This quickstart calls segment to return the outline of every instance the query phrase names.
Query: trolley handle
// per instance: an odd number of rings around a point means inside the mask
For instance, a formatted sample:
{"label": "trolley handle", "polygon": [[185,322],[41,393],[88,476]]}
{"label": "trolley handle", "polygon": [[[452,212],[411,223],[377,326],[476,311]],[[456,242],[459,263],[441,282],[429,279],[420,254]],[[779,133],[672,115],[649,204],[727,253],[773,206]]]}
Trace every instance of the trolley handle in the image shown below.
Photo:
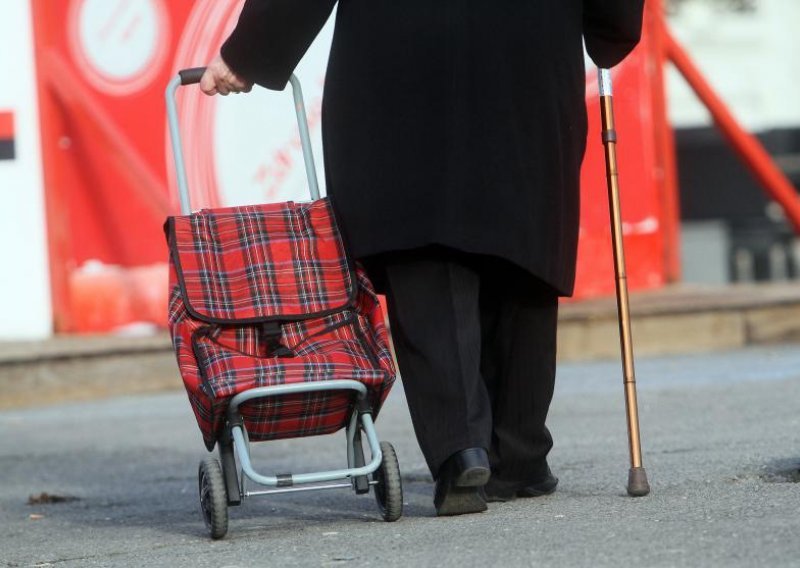
{"label": "trolley handle", "polygon": [[181,78],[181,85],[184,86],[199,83],[202,77],[206,70],[206,67],[197,67],[180,70],[177,75]]}
{"label": "trolley handle", "polygon": [[[173,156],[181,206],[181,213],[185,215],[191,214],[191,203],[186,172],[182,142],[181,138],[176,100],[176,94],[179,87],[199,83],[206,69],[205,66],[180,70],[176,76],[169,82],[165,93],[168,123]],[[320,194],[302,91],[301,85],[296,76],[292,74],[289,81],[292,87],[295,108],[311,199],[316,200],[320,198]]]}

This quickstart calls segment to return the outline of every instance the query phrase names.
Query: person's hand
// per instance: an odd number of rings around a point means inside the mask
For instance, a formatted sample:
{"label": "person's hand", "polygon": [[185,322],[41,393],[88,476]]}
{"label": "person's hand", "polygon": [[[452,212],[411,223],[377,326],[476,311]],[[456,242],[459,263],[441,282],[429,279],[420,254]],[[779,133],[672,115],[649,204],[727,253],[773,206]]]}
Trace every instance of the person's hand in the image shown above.
{"label": "person's hand", "polygon": [[253,83],[248,81],[231,70],[222,58],[218,55],[209,63],[200,81],[200,89],[207,95],[212,96],[216,94],[227,95],[231,93],[248,92],[252,89]]}

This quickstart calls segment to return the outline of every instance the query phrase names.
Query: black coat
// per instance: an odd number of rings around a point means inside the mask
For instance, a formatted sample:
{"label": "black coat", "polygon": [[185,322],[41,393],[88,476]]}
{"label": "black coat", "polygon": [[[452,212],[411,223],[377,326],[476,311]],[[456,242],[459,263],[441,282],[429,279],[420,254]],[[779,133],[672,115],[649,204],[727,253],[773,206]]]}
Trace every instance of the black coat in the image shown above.
{"label": "black coat", "polygon": [[[568,295],[573,289],[579,218],[579,173],[586,142],[585,73],[582,38],[593,61],[606,68],[617,64],[637,44],[641,29],[643,0],[340,0],[326,79],[323,106],[323,134],[327,185],[354,258],[434,244],[506,258]],[[268,88],[284,89],[290,74],[332,11],[336,0],[247,0],[237,26],[222,48],[222,57],[236,72]]]}

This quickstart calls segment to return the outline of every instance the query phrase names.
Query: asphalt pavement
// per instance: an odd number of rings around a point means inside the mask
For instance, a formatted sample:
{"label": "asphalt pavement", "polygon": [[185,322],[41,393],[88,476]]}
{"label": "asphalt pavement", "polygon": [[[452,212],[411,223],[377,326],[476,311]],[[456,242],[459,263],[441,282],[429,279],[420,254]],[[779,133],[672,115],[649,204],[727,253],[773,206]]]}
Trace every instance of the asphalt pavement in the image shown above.
{"label": "asphalt pavement", "polygon": [[[552,496],[491,505],[488,513],[436,519],[432,503],[432,483],[416,446],[400,383],[393,391],[377,424],[380,437],[395,444],[403,473],[405,514],[396,524],[381,521],[372,495],[358,496],[347,490],[294,494],[252,499],[232,510],[229,535],[222,541],[209,540],[198,509],[196,467],[205,452],[186,397],[180,392],[0,412],[0,566],[112,567],[411,566],[800,566],[800,485],[800,345],[787,345],[699,355],[637,359],[644,460],[653,490],[649,497],[631,498],[625,494],[628,461],[620,362],[561,363],[550,423],[555,440],[550,464],[562,483]],[[344,458],[344,435],[257,444],[254,448],[256,465],[268,473],[340,466]],[[28,504],[44,493],[66,499],[62,502]]]}

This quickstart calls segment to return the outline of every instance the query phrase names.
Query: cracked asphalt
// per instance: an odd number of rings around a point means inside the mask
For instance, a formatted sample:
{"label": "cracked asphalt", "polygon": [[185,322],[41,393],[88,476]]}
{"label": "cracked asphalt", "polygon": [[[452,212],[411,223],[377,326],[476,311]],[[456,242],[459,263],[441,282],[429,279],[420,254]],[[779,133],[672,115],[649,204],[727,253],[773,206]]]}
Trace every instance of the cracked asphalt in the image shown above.
{"label": "cracked asphalt", "polygon": [[[715,354],[639,359],[637,365],[644,459],[652,488],[651,496],[636,499],[625,496],[628,459],[619,361],[561,364],[550,423],[556,441],[550,462],[561,483],[553,496],[492,505],[487,513],[444,519],[434,517],[430,479],[414,439],[400,384],[395,387],[377,424],[380,437],[394,443],[402,465],[406,507],[404,517],[394,524],[381,521],[372,496],[356,496],[347,489],[250,499],[241,507],[232,509],[228,537],[215,543],[208,539],[198,510],[196,468],[205,452],[184,394],[180,392],[0,412],[0,566],[112,567],[411,566],[742,566],[800,566],[800,484],[800,346],[788,345]],[[255,463],[267,473],[339,466],[344,459],[344,435],[257,444],[254,448]],[[42,493],[76,498],[58,503],[27,504]]]}

